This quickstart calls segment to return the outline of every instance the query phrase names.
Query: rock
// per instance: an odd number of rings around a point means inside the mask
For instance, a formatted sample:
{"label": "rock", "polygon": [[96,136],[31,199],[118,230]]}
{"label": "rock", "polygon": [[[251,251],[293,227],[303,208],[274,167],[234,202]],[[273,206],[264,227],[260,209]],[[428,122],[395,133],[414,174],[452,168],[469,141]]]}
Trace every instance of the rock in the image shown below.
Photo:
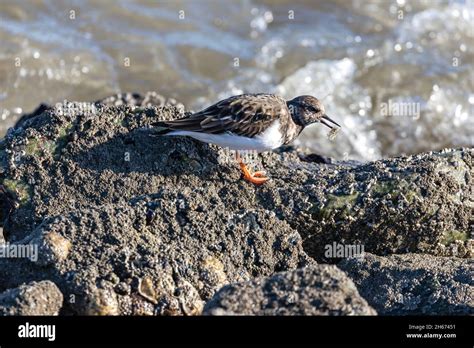
{"label": "rock", "polygon": [[38,245],[43,251],[37,263],[22,259],[0,258],[0,291],[36,280],[52,279],[66,297],[63,313],[126,314],[198,314],[204,304],[224,285],[312,265],[317,261],[327,262],[324,252],[325,246],[334,242],[346,244],[362,244],[367,252],[379,254],[414,252],[472,257],[471,221],[473,202],[472,167],[473,149],[457,149],[359,164],[353,162],[321,161],[290,148],[276,152],[246,156],[252,166],[265,168],[272,178],[270,182],[258,187],[242,180],[233,154],[216,146],[181,137],[156,137],[151,127],[156,121],[183,117],[184,109],[179,103],[151,93],[144,96],[123,94],[92,103],[65,103],[52,107],[43,106],[33,113],[22,118],[0,143],[0,205],[4,238],[10,243]]}
{"label": "rock", "polygon": [[62,236],[58,233],[53,231],[52,232],[40,233],[43,231],[39,230],[34,237],[30,242],[30,244],[38,248],[38,264],[43,266],[45,265],[57,263],[64,261],[67,257],[71,248],[71,243],[66,238]]}
{"label": "rock", "polygon": [[[239,216],[229,213],[224,209],[201,214],[201,219],[211,219],[215,225],[210,224],[206,229],[200,228],[200,221],[190,220],[184,230],[174,229],[178,215],[161,216],[154,211],[160,211],[160,193],[152,199],[138,200],[133,205],[106,206],[69,213],[67,220],[60,217],[46,220],[39,228],[50,233],[66,233],[74,246],[66,261],[52,264],[51,268],[60,274],[75,274],[74,278],[68,280],[65,276],[57,280],[67,294],[74,294],[80,297],[84,292],[80,285],[89,279],[108,281],[110,272],[115,274],[119,282],[130,282],[133,290],[131,294],[118,296],[118,301],[130,301],[123,298],[139,294],[141,298],[154,304],[156,313],[171,314],[197,314],[202,307],[202,301],[210,298],[223,284],[251,278],[256,275],[269,275],[276,271],[295,268],[312,263],[302,249],[302,241],[297,233],[267,212],[259,211],[248,211]],[[177,192],[162,201],[172,204],[178,200]],[[80,304],[70,304],[75,312],[82,313]],[[152,223],[146,223],[150,212],[157,214]],[[253,224],[253,230],[249,229],[249,219]]]}
{"label": "rock", "polygon": [[[310,162],[311,156],[304,156],[295,151],[262,154],[251,159],[258,167],[264,166],[273,180],[262,187],[255,187],[243,182],[232,155],[222,149],[185,138],[153,137],[146,128],[158,120],[182,117],[183,110],[155,96],[141,98],[161,105],[141,107],[143,100],[127,95],[107,99],[109,104],[68,103],[66,108],[47,108],[22,120],[15,129],[10,131],[0,147],[2,195],[5,236],[12,242],[20,240],[30,233],[46,216],[54,216],[87,207],[128,202],[137,197],[152,194],[167,188],[175,190],[178,183],[183,190],[203,196],[192,198],[199,210],[213,204],[204,197],[213,197],[213,191],[218,193],[217,200],[233,211],[260,208],[273,212],[303,236],[306,251],[319,261],[324,261],[324,246],[334,241],[349,244],[364,244],[366,251],[378,254],[413,252],[472,257],[471,221],[474,197],[472,181],[474,149],[449,150],[378,161],[360,165],[337,162],[326,164]],[[463,247],[451,248],[452,243],[461,243]]]}
{"label": "rock", "polygon": [[472,241],[474,202],[474,164],[473,160],[474,148],[427,153],[413,156],[376,161],[344,170],[336,170],[324,179],[325,188],[322,194],[318,194],[317,190],[302,192],[298,190],[292,193],[292,199],[303,199],[304,195],[310,205],[306,215],[300,214],[290,225],[300,232],[305,242],[304,247],[308,254],[320,261],[329,261],[324,256],[325,246],[334,242],[352,245],[363,245],[366,252],[382,255],[397,253],[417,252],[448,256],[473,257]]}
{"label": "rock", "polygon": [[257,278],[251,281],[227,285],[217,292],[204,308],[204,314],[211,315],[376,315],[376,313],[359,294],[354,284],[343,272],[333,265],[317,265],[296,270],[277,273],[273,276]]}
{"label": "rock", "polygon": [[394,255],[382,257],[366,253],[364,258],[343,260],[338,265],[355,283],[362,297],[382,315],[474,315],[474,260],[431,256],[431,255],[416,254]]}
{"label": "rock", "polygon": [[105,286],[100,288],[91,285],[85,293],[82,303],[83,304],[77,312],[84,315],[119,315],[120,313],[119,302],[116,294],[110,286]]}
{"label": "rock", "polygon": [[19,315],[23,316],[44,315],[58,315],[63,303],[63,296],[61,292],[53,282],[46,280],[38,282],[33,282],[21,285],[17,288],[9,289],[0,294],[0,315]]}
{"label": "rock", "polygon": [[[205,302],[221,287],[230,282],[247,280],[254,276],[271,274],[276,271],[301,267],[313,262],[303,250],[299,234],[269,211],[258,207],[250,210],[245,196],[235,209],[228,209],[229,201],[221,198],[227,186],[218,176],[207,185],[202,176],[218,167],[217,153],[207,145],[184,139],[184,144],[171,138],[168,144],[157,142],[144,127],[162,117],[177,117],[181,110],[169,103],[145,109],[122,105],[123,113],[117,113],[117,107],[98,103],[99,114],[110,108],[109,120],[87,113],[95,108],[97,104],[67,103],[67,111],[48,107],[42,113],[23,118],[17,128],[26,135],[24,155],[10,169],[22,178],[7,187],[8,199],[18,203],[17,210],[8,212],[5,224],[9,241],[20,243],[24,241],[44,247],[43,259],[39,263],[5,260],[0,275],[4,287],[35,278],[37,273],[54,278],[68,299],[65,311],[81,314],[199,314]],[[226,169],[236,177],[232,180],[240,184],[239,172]],[[106,104],[115,104],[124,98],[111,98]],[[31,175],[27,178],[18,171],[31,170]],[[113,278],[113,296],[107,281]],[[16,187],[21,187],[22,195],[17,195]],[[199,164],[192,163],[186,158],[194,158]],[[117,147],[110,154],[108,146]],[[24,274],[24,280],[13,274]],[[23,270],[13,272],[14,266]]]}

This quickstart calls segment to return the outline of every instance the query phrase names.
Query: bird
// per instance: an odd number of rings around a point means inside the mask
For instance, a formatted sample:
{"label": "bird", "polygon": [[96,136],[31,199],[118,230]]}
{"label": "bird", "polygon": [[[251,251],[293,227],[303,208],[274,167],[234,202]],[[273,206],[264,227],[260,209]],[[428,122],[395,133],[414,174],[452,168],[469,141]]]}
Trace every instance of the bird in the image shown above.
{"label": "bird", "polygon": [[328,116],[321,101],[315,97],[308,95],[299,96],[287,101],[283,97],[273,94],[243,94],[229,97],[214,104],[196,113],[191,113],[180,119],[156,122],[153,127],[158,129],[158,135],[191,137],[202,142],[215,144],[236,151],[236,158],[243,173],[244,179],[259,186],[269,180],[264,171],[251,172],[240,156],[239,151],[255,151],[259,153],[276,149],[284,145],[288,145],[296,139],[303,129],[312,124],[318,122],[330,128],[332,132],[336,132],[342,127]]}

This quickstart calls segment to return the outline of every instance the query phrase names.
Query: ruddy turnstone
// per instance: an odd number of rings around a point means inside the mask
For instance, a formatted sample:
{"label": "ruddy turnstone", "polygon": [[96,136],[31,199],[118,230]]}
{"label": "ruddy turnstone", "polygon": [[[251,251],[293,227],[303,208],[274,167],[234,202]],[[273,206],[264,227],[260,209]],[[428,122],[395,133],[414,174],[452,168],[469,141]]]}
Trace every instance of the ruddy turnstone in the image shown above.
{"label": "ruddy turnstone", "polygon": [[239,150],[253,150],[259,152],[269,151],[290,143],[295,140],[305,127],[316,122],[320,122],[330,128],[332,133],[341,127],[325,114],[325,109],[320,101],[315,97],[304,95],[288,101],[279,96],[271,94],[242,94],[225,99],[198,112],[177,120],[158,122],[155,126],[163,128],[157,133],[161,135],[189,136],[203,142],[211,143],[234,150],[245,179],[255,184],[262,184],[268,180],[263,171],[251,173],[239,155]]}

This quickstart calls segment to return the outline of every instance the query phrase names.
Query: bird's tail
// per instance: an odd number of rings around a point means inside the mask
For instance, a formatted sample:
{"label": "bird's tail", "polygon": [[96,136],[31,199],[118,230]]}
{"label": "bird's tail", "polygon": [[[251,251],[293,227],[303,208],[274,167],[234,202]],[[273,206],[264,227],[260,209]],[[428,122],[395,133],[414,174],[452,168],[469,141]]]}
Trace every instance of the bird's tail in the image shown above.
{"label": "bird's tail", "polygon": [[150,134],[153,136],[158,136],[165,135],[171,131],[173,130],[169,128],[169,126],[164,122],[157,122],[152,124],[153,127],[151,129],[152,133]]}

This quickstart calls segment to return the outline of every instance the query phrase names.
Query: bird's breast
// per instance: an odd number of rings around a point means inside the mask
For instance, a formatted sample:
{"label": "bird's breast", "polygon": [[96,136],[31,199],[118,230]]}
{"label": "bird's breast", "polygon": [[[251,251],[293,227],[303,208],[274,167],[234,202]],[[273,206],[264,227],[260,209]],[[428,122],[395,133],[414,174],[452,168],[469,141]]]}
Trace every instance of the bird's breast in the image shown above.
{"label": "bird's breast", "polygon": [[303,129],[304,128],[300,126],[295,123],[291,120],[289,120],[286,125],[284,133],[284,138],[282,142],[286,145],[291,143],[292,142],[296,139]]}
{"label": "bird's breast", "polygon": [[275,149],[279,147],[283,144],[283,136],[281,128],[281,124],[279,120],[276,120],[263,132],[255,137],[255,138],[260,144],[264,149],[268,150]]}

